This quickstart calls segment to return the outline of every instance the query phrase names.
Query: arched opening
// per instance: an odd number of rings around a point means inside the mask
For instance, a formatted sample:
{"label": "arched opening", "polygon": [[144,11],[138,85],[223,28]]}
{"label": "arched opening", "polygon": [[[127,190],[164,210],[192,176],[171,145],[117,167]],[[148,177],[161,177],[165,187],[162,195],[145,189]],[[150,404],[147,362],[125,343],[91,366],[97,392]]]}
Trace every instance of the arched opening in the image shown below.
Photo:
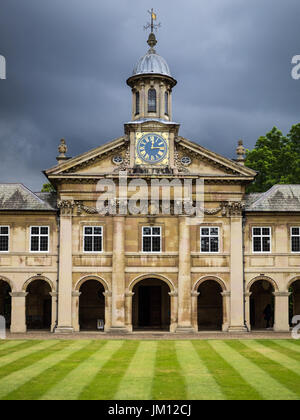
{"label": "arched opening", "polygon": [[167,92],[165,92],[165,115],[169,115],[169,93]]}
{"label": "arched opening", "polygon": [[300,280],[295,280],[291,285],[289,291],[291,293],[289,299],[289,317],[290,325],[293,326],[292,321],[293,317],[297,315],[300,315]]}
{"label": "arched opening", "polygon": [[135,97],[135,106],[136,110],[135,114],[138,115],[140,114],[140,93],[138,92],[136,92]]}
{"label": "arched opening", "polygon": [[49,329],[50,331],[51,325],[52,299],[50,295],[51,291],[51,286],[44,280],[40,280],[38,279],[31,282],[28,286],[26,292],[28,293],[26,299],[26,321],[27,329],[32,330],[39,329],[37,330]]}
{"label": "arched opening", "polygon": [[272,284],[267,280],[257,280],[250,288],[251,295],[250,300],[250,319],[251,329],[269,329],[273,328],[274,322],[274,288]]}
{"label": "arched opening", "polygon": [[159,279],[153,279],[149,278],[149,279],[142,280],[135,285],[133,289],[134,297],[133,295],[132,314],[133,319],[132,324],[134,330],[140,329],[153,330],[162,330],[169,331],[170,327],[170,298],[169,294],[170,290],[169,286],[163,281]]}
{"label": "arched opening", "polygon": [[87,330],[91,331],[102,330],[104,329],[105,321],[105,297],[103,293],[105,292],[104,286],[99,281],[95,280],[88,280],[82,284],[80,288],[79,307],[79,320],[80,330]]}
{"label": "arched opening", "polygon": [[198,288],[198,330],[222,330],[223,318],[223,299],[221,294],[223,290],[218,282],[214,280],[207,280],[200,284]]}
{"label": "arched opening", "polygon": [[148,112],[151,113],[151,112],[156,113],[157,109],[157,97],[156,90],[152,88],[153,89],[149,89],[148,94]]}
{"label": "arched opening", "polygon": [[1,280],[0,281],[0,315],[4,317],[5,318],[6,328],[10,328],[11,322],[11,298],[10,294],[11,292],[11,288],[7,281]]}

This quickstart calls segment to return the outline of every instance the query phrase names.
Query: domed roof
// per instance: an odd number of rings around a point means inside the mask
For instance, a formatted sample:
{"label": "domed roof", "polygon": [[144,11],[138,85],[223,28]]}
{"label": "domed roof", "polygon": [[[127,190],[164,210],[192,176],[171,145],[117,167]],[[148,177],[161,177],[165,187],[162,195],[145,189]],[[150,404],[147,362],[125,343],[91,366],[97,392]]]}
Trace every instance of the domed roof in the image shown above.
{"label": "domed roof", "polygon": [[149,73],[165,75],[171,77],[171,73],[168,65],[165,59],[156,53],[152,47],[145,56],[141,57],[134,68],[133,72],[133,76],[143,74],[151,74]]}

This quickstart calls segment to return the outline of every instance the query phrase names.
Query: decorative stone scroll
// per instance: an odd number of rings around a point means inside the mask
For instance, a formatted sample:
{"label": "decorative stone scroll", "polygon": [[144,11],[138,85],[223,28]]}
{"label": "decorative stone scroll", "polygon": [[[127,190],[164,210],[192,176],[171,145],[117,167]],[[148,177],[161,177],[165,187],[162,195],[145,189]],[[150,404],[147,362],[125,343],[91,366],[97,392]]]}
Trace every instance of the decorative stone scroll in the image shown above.
{"label": "decorative stone scroll", "polygon": [[75,206],[75,204],[73,200],[59,200],[57,205],[60,210],[62,216],[72,216],[73,214],[73,210]]}

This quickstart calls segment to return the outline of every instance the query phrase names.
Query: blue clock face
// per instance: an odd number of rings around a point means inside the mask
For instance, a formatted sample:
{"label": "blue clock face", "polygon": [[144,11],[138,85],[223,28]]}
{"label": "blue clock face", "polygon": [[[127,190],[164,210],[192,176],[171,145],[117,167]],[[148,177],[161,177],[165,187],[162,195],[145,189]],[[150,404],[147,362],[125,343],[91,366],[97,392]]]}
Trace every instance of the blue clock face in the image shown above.
{"label": "blue clock face", "polygon": [[165,139],[159,135],[154,133],[144,135],[138,142],[137,145],[137,154],[144,162],[151,163],[155,164],[160,162],[166,158],[168,150],[168,146]]}

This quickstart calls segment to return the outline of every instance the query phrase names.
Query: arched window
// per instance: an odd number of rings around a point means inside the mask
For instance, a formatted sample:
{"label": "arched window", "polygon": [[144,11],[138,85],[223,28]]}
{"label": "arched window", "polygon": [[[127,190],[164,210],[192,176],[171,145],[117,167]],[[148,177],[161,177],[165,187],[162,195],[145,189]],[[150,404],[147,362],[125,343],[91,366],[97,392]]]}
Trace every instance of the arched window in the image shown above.
{"label": "arched window", "polygon": [[156,112],[156,101],[157,103],[156,96],[156,90],[154,89],[149,89],[148,94],[148,112]]}
{"label": "arched window", "polygon": [[168,115],[169,115],[169,96],[168,92],[165,92],[165,114]]}
{"label": "arched window", "polygon": [[138,91],[136,94],[135,100],[136,98],[136,115],[140,114],[140,94]]}

